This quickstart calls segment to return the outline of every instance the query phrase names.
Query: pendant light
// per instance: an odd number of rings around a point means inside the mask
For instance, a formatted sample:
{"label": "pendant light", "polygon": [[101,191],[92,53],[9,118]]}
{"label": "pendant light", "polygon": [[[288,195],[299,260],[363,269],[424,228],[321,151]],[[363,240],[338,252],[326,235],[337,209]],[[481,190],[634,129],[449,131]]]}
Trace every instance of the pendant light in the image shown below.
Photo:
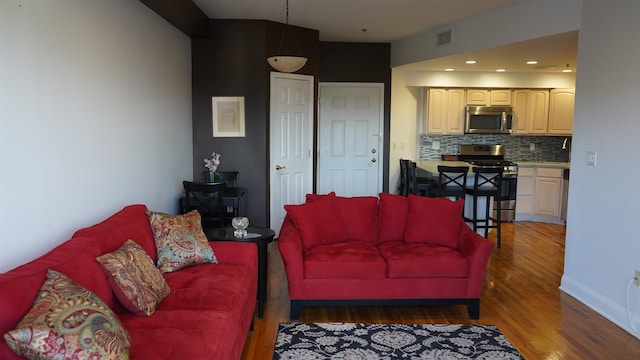
{"label": "pendant light", "polygon": [[301,50],[295,35],[294,30],[289,24],[289,7],[288,0],[286,0],[286,22],[281,36],[278,54],[282,54],[283,44],[286,32],[290,31],[293,37],[299,56],[285,55],[278,55],[267,58],[267,62],[275,69],[281,72],[289,73],[294,72],[302,68],[306,64],[308,59],[302,56]]}

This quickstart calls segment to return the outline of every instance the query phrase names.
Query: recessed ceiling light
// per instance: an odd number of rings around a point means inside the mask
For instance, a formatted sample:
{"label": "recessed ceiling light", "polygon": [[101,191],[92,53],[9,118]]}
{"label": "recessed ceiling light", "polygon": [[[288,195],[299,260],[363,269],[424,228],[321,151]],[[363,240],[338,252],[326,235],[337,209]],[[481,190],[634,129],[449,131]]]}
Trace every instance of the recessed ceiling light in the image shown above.
{"label": "recessed ceiling light", "polygon": [[444,71],[453,71],[456,69],[452,68],[445,68]]}
{"label": "recessed ceiling light", "polygon": [[563,69],[562,72],[565,73],[569,73],[573,71],[570,69]]}
{"label": "recessed ceiling light", "polygon": [[534,60],[529,60],[531,61],[527,61],[526,64],[531,65],[539,64],[538,63],[538,61]]}
{"label": "recessed ceiling light", "polygon": [[506,69],[500,68],[501,69],[496,69],[496,72],[506,72]]}
{"label": "recessed ceiling light", "polygon": [[466,60],[465,63],[468,64],[475,64],[478,62],[475,60]]}

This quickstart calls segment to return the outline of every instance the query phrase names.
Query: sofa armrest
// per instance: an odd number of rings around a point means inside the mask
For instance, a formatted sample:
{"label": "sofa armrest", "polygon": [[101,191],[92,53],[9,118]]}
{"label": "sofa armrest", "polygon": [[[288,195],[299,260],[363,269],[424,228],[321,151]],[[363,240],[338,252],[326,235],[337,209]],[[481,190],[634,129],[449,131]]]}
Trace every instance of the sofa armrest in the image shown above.
{"label": "sofa armrest", "polygon": [[278,245],[282,258],[288,282],[289,294],[291,299],[297,299],[302,293],[302,282],[304,278],[304,269],[303,264],[304,250],[301,235],[288,215],[284,219],[278,238]]}
{"label": "sofa armrest", "polygon": [[494,247],[493,243],[475,232],[461,219],[460,234],[459,232],[460,242],[460,251],[467,259],[469,263],[469,275],[468,298],[479,298],[481,293],[486,269],[492,252]]}

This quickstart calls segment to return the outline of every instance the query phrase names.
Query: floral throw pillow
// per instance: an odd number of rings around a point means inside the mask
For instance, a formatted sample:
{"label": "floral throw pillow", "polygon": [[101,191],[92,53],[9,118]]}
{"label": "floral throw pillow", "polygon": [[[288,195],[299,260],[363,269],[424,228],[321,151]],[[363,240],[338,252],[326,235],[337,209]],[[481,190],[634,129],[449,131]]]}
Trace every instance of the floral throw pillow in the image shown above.
{"label": "floral throw pillow", "polygon": [[170,289],[166,281],[149,256],[142,247],[132,240],[127,240],[121,247],[113,252],[102,255],[96,258],[103,270],[115,295],[126,309],[138,315],[149,316],[154,312],[157,306],[169,293]]}
{"label": "floral throw pillow", "polygon": [[160,271],[164,273],[172,272],[193,265],[209,263],[217,263],[217,259],[203,231],[201,224],[201,218],[199,212],[195,210],[185,214],[173,216],[165,213],[147,211],[147,214],[155,239],[157,251],[157,266]]}
{"label": "floral throw pillow", "polygon": [[5,341],[14,352],[29,359],[129,359],[130,338],[127,332],[111,309],[97,296],[60,272],[48,269],[47,276],[30,310],[14,329],[4,335]]}

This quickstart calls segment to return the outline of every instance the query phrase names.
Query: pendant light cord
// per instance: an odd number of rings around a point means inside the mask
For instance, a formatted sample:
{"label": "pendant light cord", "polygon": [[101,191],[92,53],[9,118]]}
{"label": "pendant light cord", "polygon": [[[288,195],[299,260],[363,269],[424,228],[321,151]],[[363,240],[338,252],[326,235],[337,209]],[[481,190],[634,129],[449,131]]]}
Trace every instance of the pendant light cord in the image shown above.
{"label": "pendant light cord", "polygon": [[286,0],[285,25],[285,27],[282,32],[281,37],[279,48],[279,53],[282,54],[282,50],[284,41],[285,34],[288,28],[291,33],[293,37],[299,55],[302,56],[301,48],[300,47],[296,37],[293,29],[289,24],[289,2],[290,1]]}

